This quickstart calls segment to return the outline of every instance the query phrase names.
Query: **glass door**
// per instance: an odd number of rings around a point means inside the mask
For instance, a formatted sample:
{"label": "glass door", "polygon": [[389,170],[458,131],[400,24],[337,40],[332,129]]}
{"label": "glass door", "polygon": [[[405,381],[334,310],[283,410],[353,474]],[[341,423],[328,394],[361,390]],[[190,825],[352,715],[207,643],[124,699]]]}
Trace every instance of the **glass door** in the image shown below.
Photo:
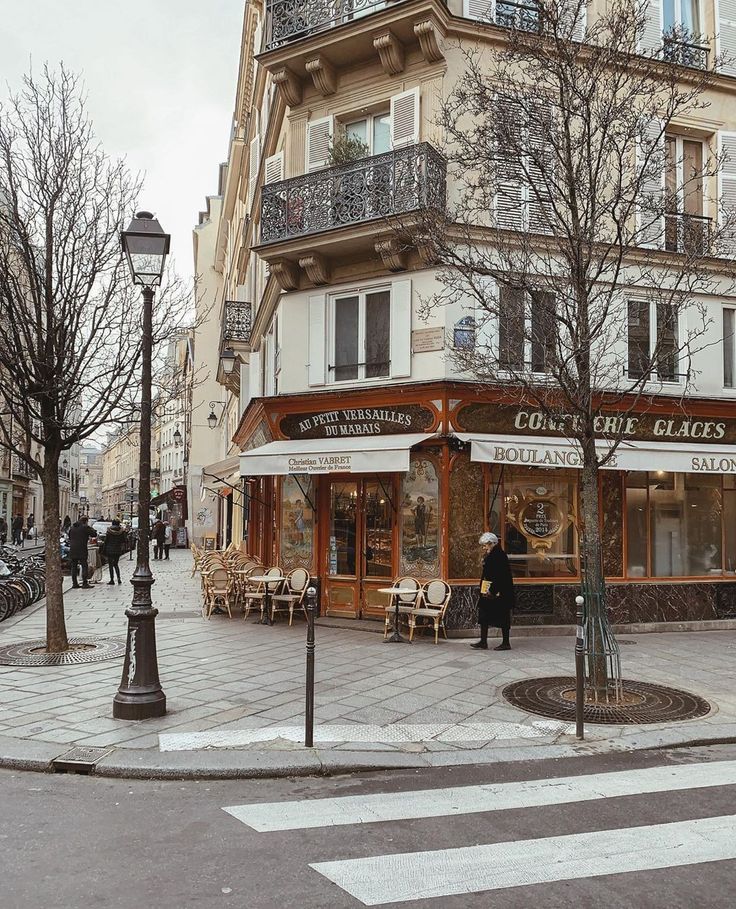
{"label": "glass door", "polygon": [[362,485],[362,517],[363,569],[361,583],[361,615],[366,616],[383,616],[387,600],[386,595],[377,593],[379,588],[389,586],[393,576],[394,548],[394,494],[392,477],[386,477],[382,482],[378,480],[365,480]]}
{"label": "glass door", "polygon": [[359,556],[360,552],[358,534],[359,482],[351,480],[331,480],[329,484],[329,504],[328,537],[326,551],[326,592],[329,614],[357,617],[359,611],[358,582]]}

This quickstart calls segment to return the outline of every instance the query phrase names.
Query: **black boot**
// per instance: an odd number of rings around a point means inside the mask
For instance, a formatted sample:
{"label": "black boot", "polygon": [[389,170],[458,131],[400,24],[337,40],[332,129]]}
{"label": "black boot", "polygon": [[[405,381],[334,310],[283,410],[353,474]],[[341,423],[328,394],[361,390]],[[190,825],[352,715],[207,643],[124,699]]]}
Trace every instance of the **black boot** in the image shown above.
{"label": "black boot", "polygon": [[481,640],[471,644],[470,647],[474,649],[488,649],[488,643]]}

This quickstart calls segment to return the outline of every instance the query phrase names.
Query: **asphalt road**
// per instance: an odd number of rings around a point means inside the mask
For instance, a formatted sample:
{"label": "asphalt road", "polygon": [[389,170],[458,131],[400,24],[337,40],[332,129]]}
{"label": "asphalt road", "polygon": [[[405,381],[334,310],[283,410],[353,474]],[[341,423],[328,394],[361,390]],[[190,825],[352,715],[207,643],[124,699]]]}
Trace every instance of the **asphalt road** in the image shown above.
{"label": "asphalt road", "polygon": [[365,905],[398,905],[414,909],[593,907],[732,908],[736,894],[736,746],[719,747],[396,773],[265,781],[131,782],[91,777],[0,772],[0,906],[4,909],[84,909],[117,907],[279,909],[348,909]]}

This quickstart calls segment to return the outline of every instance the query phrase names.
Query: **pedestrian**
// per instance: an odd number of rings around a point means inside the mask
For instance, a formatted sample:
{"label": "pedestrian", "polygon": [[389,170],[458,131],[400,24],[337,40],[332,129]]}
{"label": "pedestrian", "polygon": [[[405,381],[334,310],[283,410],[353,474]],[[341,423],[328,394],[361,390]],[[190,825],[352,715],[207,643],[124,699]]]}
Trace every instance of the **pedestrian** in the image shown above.
{"label": "pedestrian", "polygon": [[483,547],[484,555],[483,567],[478,602],[478,618],[481,632],[479,641],[470,645],[473,649],[488,649],[488,627],[499,627],[502,632],[502,643],[493,649],[500,651],[510,650],[509,633],[510,629],[511,611],[515,604],[515,597],[511,569],[508,557],[501,547],[497,535],[488,532],[481,535],[478,543]]}
{"label": "pedestrian", "polygon": [[169,561],[169,555],[171,546],[173,542],[173,530],[171,524],[165,521],[164,551],[165,553],[165,559]]}
{"label": "pedestrian", "polygon": [[72,523],[69,515],[66,515],[63,522],[62,529],[62,533],[68,534],[70,528]]}
{"label": "pedestrian", "polygon": [[81,587],[86,589],[90,587],[88,583],[88,540],[96,536],[95,531],[88,526],[88,517],[83,514],[71,527],[69,533],[69,539],[72,585],[75,589],[80,586],[77,582],[77,571],[81,567],[82,577]]}
{"label": "pedestrian", "polygon": [[34,516],[31,512],[27,519],[27,532],[26,537],[31,540],[35,535],[35,521]]}
{"label": "pedestrian", "polygon": [[0,516],[0,544],[5,544],[7,536],[8,528],[7,522],[4,516]]}
{"label": "pedestrian", "polygon": [[165,524],[160,518],[155,521],[152,531],[152,537],[154,541],[154,559],[159,560],[163,558],[165,539]]}
{"label": "pedestrian", "polygon": [[16,546],[21,546],[23,541],[23,517],[18,513],[13,520],[11,528],[12,532],[12,541]]}
{"label": "pedestrian", "polygon": [[121,585],[121,579],[119,565],[120,556],[127,550],[127,533],[118,519],[114,519],[105,536],[105,553],[108,563],[110,578],[108,585],[114,585],[115,581],[115,574],[117,577],[117,583]]}

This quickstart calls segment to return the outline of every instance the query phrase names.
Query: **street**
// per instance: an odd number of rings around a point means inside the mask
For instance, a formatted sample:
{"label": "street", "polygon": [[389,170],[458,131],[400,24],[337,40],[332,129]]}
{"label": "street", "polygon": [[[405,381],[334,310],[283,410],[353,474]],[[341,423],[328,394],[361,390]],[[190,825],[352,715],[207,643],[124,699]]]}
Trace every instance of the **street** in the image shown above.
{"label": "street", "polygon": [[216,782],[149,782],[0,771],[2,799],[3,909],[87,909],[91,907],[155,906],[164,909],[223,907],[333,909],[401,903],[411,909],[493,907],[731,907],[734,901],[736,745],[679,750],[340,777]]}

